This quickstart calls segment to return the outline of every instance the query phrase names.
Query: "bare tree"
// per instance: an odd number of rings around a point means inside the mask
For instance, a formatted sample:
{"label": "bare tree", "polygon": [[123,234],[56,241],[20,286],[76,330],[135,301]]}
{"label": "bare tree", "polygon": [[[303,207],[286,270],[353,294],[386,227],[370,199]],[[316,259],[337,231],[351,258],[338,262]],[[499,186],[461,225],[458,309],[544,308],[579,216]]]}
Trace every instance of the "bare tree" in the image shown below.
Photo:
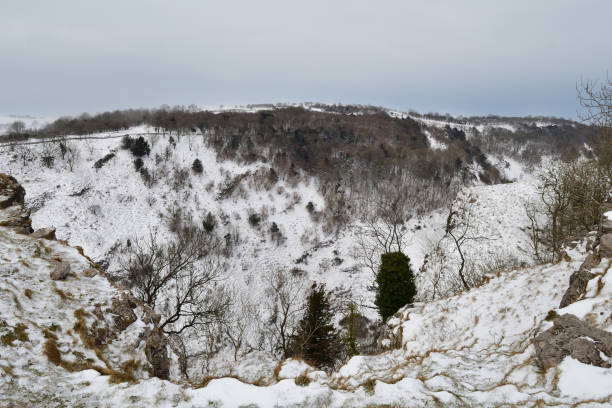
{"label": "bare tree", "polygon": [[301,277],[290,272],[287,272],[281,269],[277,269],[267,276],[267,284],[264,307],[269,316],[267,320],[263,322],[262,332],[266,333],[269,338],[267,343],[270,352],[278,354],[283,358],[288,356],[290,338],[296,327],[299,316],[304,307],[304,283]]}
{"label": "bare tree", "polygon": [[392,252],[402,252],[405,237],[408,231],[405,226],[405,222],[409,219],[409,205],[410,201],[408,189],[402,186],[395,186],[388,183],[383,183],[377,189],[372,200],[372,205],[365,218],[364,225],[359,231],[357,241],[357,255],[362,259],[362,263],[370,270],[375,278],[380,262],[380,254]]}
{"label": "bare tree", "polygon": [[460,257],[460,264],[457,273],[465,290],[469,290],[470,286],[466,278],[465,271],[466,264],[465,243],[469,241],[479,241],[489,239],[484,236],[479,235],[474,223],[474,219],[473,204],[476,200],[471,194],[466,197],[457,200],[450,205],[445,230],[445,236],[450,237]]}
{"label": "bare tree", "polygon": [[66,163],[68,167],[71,172],[73,171],[74,167],[78,160],[80,155],[80,151],[76,145],[68,143],[64,144],[65,151],[64,155]]}
{"label": "bare tree", "polygon": [[443,244],[444,237],[441,239],[428,241],[426,253],[423,264],[416,279],[423,280],[422,284],[418,284],[417,287],[424,292],[422,294],[423,299],[427,299],[426,287],[431,286],[430,292],[432,301],[439,297],[444,290],[443,285],[450,272],[450,265],[446,248]]}
{"label": "bare tree", "polygon": [[162,313],[162,319],[159,326],[166,334],[179,334],[188,328],[204,326],[223,320],[230,304],[229,296],[217,284],[220,279],[223,265],[220,254],[221,244],[218,238],[199,229],[187,227],[177,232],[177,239],[165,245],[160,244],[155,231],[151,231],[147,238],[134,240],[129,248],[128,256],[120,261],[123,270],[127,275],[133,291],[139,299]]}
{"label": "bare tree", "polygon": [[32,161],[34,158],[34,156],[32,152],[30,147],[26,144],[17,144],[15,148],[15,152],[17,156],[21,161],[24,167],[26,166],[28,162]]}
{"label": "bare tree", "polygon": [[551,250],[555,258],[560,257],[561,247],[564,240],[566,227],[564,222],[566,213],[571,204],[570,200],[569,183],[567,183],[567,165],[562,163],[557,163],[544,170],[539,176],[539,181],[538,190],[545,212],[549,219],[549,230]]}
{"label": "bare tree", "polygon": [[11,124],[9,128],[9,132],[12,133],[21,134],[25,132],[26,126],[24,122],[22,121],[16,121]]}
{"label": "bare tree", "polygon": [[530,222],[529,230],[530,244],[535,259],[541,262],[549,261],[550,260],[547,254],[551,251],[548,244],[544,239],[545,232],[541,224],[541,219],[545,214],[536,201],[529,200],[523,203],[526,214]]}
{"label": "bare tree", "polygon": [[594,81],[588,81],[582,80],[577,86],[577,91],[579,100],[583,108],[585,108],[585,112],[579,115],[582,120],[596,126],[608,129],[612,127],[612,81],[608,75],[605,81],[600,84]]}
{"label": "bare tree", "polygon": [[408,217],[408,211],[407,207],[408,197],[408,191],[400,186],[396,186],[388,184],[384,184],[377,189],[377,193],[375,199],[375,212],[367,221],[368,227],[378,247],[382,249],[384,253],[397,251],[402,253],[402,246],[404,237],[407,231],[404,224]]}
{"label": "bare tree", "polygon": [[260,321],[259,309],[243,295],[234,292],[232,297],[239,300],[234,302],[230,317],[224,325],[224,333],[227,340],[231,343],[233,350],[234,361],[237,361],[240,350],[245,350],[249,351],[253,348],[249,342],[249,338],[252,333],[254,327],[254,323]]}
{"label": "bare tree", "polygon": [[41,156],[41,160],[44,165],[49,168],[53,167],[55,159],[56,153],[56,147],[55,143],[48,141],[42,144]]}

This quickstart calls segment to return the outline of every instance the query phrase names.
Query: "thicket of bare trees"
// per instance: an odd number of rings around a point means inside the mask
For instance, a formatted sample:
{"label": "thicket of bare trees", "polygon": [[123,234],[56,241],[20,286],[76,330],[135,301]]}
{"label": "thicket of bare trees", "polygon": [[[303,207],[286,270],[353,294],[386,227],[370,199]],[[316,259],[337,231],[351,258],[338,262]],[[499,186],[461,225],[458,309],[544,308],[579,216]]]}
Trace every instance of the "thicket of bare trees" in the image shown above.
{"label": "thicket of bare trees", "polygon": [[592,81],[582,82],[578,87],[578,96],[581,104],[585,110],[581,117],[599,130],[599,139],[595,145],[594,157],[580,157],[572,161],[559,161],[551,163],[539,176],[538,191],[540,199],[536,202],[526,203],[526,211],[531,223],[531,241],[535,257],[541,261],[555,260],[561,257],[563,244],[581,234],[594,228],[601,218],[601,204],[609,200],[612,189],[612,136],[610,132],[612,124],[612,82],[608,79],[602,84],[598,85]]}

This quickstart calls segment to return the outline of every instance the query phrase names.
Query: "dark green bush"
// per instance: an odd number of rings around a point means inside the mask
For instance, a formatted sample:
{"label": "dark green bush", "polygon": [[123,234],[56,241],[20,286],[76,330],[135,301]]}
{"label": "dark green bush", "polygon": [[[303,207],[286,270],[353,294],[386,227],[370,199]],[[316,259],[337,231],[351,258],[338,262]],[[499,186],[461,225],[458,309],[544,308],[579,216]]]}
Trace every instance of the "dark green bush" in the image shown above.
{"label": "dark green bush", "polygon": [[130,150],[133,155],[137,157],[141,157],[147,155],[149,155],[150,151],[150,147],[147,141],[141,136],[134,140],[130,147]]}
{"label": "dark green bush", "polygon": [[255,227],[261,222],[261,218],[257,213],[253,213],[249,215],[248,220],[250,225],[254,227]]}
{"label": "dark green bush", "polygon": [[376,278],[377,288],[375,303],[378,308],[380,316],[385,320],[406,304],[411,303],[416,293],[416,287],[414,281],[414,276],[410,266],[410,259],[401,252],[394,252],[392,253],[386,253],[381,255],[381,264]]}
{"label": "dark green bush", "polygon": [[192,165],[192,169],[195,173],[200,174],[203,172],[203,166],[201,161],[197,158],[196,158],[193,163]]}

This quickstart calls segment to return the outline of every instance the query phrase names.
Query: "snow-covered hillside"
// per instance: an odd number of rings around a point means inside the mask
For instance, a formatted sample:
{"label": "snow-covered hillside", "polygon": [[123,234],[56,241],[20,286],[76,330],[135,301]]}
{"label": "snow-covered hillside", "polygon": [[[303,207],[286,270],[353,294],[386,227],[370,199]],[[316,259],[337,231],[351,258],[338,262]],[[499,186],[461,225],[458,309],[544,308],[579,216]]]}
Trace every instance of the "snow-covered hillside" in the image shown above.
{"label": "snow-covered hillside", "polygon": [[[214,150],[207,146],[202,135],[173,136],[174,144],[170,142],[171,136],[153,134],[153,129],[138,127],[126,132],[95,135],[89,139],[68,141],[76,147],[79,157],[72,170],[60,160],[50,169],[37,162],[24,164],[8,146],[0,150],[0,168],[19,179],[28,192],[25,203],[32,211],[33,227],[56,227],[58,237],[74,245],[80,245],[94,261],[107,263],[110,274],[118,271],[117,259],[128,240],[147,235],[151,229],[158,229],[162,238],[171,236],[168,223],[170,216],[179,210],[182,217],[201,223],[209,211],[215,216],[223,235],[231,233],[236,257],[231,258],[227,269],[236,286],[242,284],[257,297],[257,278],[276,268],[304,270],[310,278],[342,291],[349,290],[353,297],[365,304],[372,302],[371,284],[372,276],[363,266],[357,242],[362,230],[359,220],[351,220],[348,227],[339,231],[327,231],[325,223],[317,220],[317,212],[324,208],[325,202],[319,191],[317,179],[305,177],[298,185],[283,179],[268,181],[269,165],[260,162],[248,165],[219,160]],[[465,190],[464,195],[475,199],[474,214],[475,227],[489,238],[484,242],[479,242],[475,256],[497,253],[522,259],[528,258],[527,237],[520,229],[528,224],[521,204],[533,195],[529,180],[504,186],[478,186]],[[445,210],[409,219],[405,247],[415,269],[419,270],[430,242],[438,240],[443,234]],[[150,155],[144,158],[144,165],[158,181],[148,186],[134,169],[134,158],[128,151],[120,149],[120,137],[125,134],[144,135],[153,147]],[[197,157],[203,162],[203,174],[191,172],[191,164]],[[35,158],[41,157],[44,144],[29,145]],[[115,155],[99,169],[94,168],[95,162],[109,154]],[[248,219],[253,212],[261,215],[262,221],[254,227]],[[279,228],[281,239],[273,239],[270,230],[274,222]],[[507,240],[518,243],[515,247],[506,247]],[[232,183],[236,186],[230,193],[224,192]],[[314,211],[309,213],[307,205],[313,203]]]}
{"label": "snow-covered hillside", "polygon": [[[534,337],[552,325],[546,320],[558,306],[571,274],[581,265],[587,253],[585,241],[577,245],[563,262],[552,265],[534,265],[524,204],[537,198],[532,177],[523,163],[502,155],[489,160],[516,183],[479,185],[479,177],[470,177],[452,205],[468,228],[470,238],[462,248],[474,288],[466,292],[457,286],[456,273],[460,261],[457,249],[446,233],[449,209],[444,208],[410,218],[405,225],[402,250],[409,256],[417,281],[419,302],[403,309],[381,329],[374,303],[373,279],[362,245],[368,225],[353,214],[340,228],[330,226],[327,200],[317,177],[296,171],[299,177],[278,176],[264,159],[246,164],[220,158],[201,131],[171,134],[143,125],[125,131],[66,137],[71,156],[62,158],[56,146],[45,142],[0,147],[0,170],[13,176],[26,188],[25,206],[30,210],[33,229],[55,228],[58,241],[19,234],[1,226],[0,260],[6,261],[3,304],[4,334],[21,335],[21,324],[41,330],[1,352],[6,361],[2,386],[17,401],[43,405],[56,393],[57,404],[95,406],[315,406],[487,406],[520,405],[559,406],[583,403],[606,406],[611,396],[602,385],[610,381],[611,369],[585,365],[567,357],[560,365],[545,372],[535,364]],[[263,347],[245,347],[235,354],[228,342],[217,342],[217,333],[192,332],[183,338],[192,363],[186,374],[180,374],[178,358],[169,351],[168,381],[151,377],[147,364],[146,342],[135,342],[140,333],[151,333],[155,323],[141,306],[134,306],[136,318],[100,355],[93,356],[76,329],[64,331],[56,339],[59,350],[71,364],[83,356],[97,370],[82,364],[75,370],[45,362],[45,330],[57,308],[62,327],[77,328],[84,315],[89,326],[100,309],[109,311],[122,292],[92,267],[99,268],[119,283],[125,275],[120,262],[129,253],[132,243],[155,232],[161,241],[173,240],[177,223],[203,224],[210,216],[215,220],[214,230],[225,244],[223,275],[218,284],[230,291],[233,301],[231,315],[256,344],[271,310],[265,310],[271,274],[280,269],[300,278],[303,289],[313,282],[325,283],[332,292],[338,325],[347,303],[355,303],[368,323],[369,336],[382,330],[378,345],[364,344],[365,349],[379,353],[348,358],[334,372],[323,373],[298,360],[278,361],[278,356]],[[586,298],[557,311],[590,318],[599,329],[610,330],[608,260],[603,258],[596,270]],[[121,147],[123,136],[144,137],[152,150],[142,158],[145,171],[136,171],[134,155]],[[436,124],[424,124],[430,149],[445,150],[444,134],[435,132]],[[74,274],[66,280],[52,281],[47,276],[60,260],[69,263]],[[129,381],[115,384],[131,358]],[[43,399],[24,399],[30,389],[41,394]],[[43,163],[50,149],[56,149],[54,162]],[[37,381],[48,365],[54,376]],[[191,170],[195,159],[202,161],[203,172]],[[582,374],[594,380],[576,388]],[[472,164],[473,175],[481,174],[481,164]],[[65,244],[81,247],[87,258]],[[30,290],[23,301],[18,295]],[[215,353],[201,352],[213,346]]]}
{"label": "snow-covered hillside", "polygon": [[[387,347],[397,347],[373,356],[355,356],[332,374],[316,371],[299,361],[289,360],[279,364],[269,386],[248,384],[234,378],[213,379],[199,387],[150,377],[133,361],[130,381],[87,366],[103,365],[120,370],[129,359],[146,364],[146,352],[134,348],[149,324],[141,320],[147,314],[137,308],[134,320],[127,323],[102,351],[92,349],[81,329],[83,323],[94,328],[93,317],[120,295],[79,251],[53,239],[40,238],[50,233],[23,235],[3,225],[0,229],[0,257],[3,261],[1,307],[3,319],[2,327],[0,398],[1,403],[33,406],[236,407],[242,406],[317,407],[397,406],[406,407],[441,406],[608,406],[612,401],[612,369],[589,366],[567,356],[559,366],[543,371],[536,363],[533,339],[552,325],[551,310],[560,315],[571,313],[602,329],[610,330],[612,323],[609,319],[611,290],[608,259],[603,259],[589,270],[596,276],[588,284],[585,297],[562,309],[557,308],[571,273],[579,267],[586,255],[585,240],[569,251],[566,259],[557,264],[523,268],[488,277],[484,284],[465,293],[445,299],[406,307],[388,322]],[[58,280],[49,277],[60,262],[69,263],[71,274]],[[47,346],[52,339],[60,354],[58,364]],[[14,211],[1,210],[4,225]],[[171,378],[175,378],[176,362],[171,362]],[[105,316],[122,315],[116,310]]]}

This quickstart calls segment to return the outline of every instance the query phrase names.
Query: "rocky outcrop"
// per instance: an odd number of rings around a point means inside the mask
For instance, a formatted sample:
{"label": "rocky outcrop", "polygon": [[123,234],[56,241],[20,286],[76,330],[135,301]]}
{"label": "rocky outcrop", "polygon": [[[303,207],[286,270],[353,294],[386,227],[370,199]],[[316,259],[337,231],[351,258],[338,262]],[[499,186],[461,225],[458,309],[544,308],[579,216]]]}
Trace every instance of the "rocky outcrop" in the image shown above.
{"label": "rocky outcrop", "polygon": [[23,206],[24,202],[25,193],[25,189],[20,185],[14,177],[4,174],[0,173],[0,209],[4,209],[8,208],[12,206]]}
{"label": "rocky outcrop", "polygon": [[53,228],[42,228],[38,230],[37,230],[32,233],[31,232],[31,237],[37,239],[41,238],[44,239],[55,240],[56,238],[55,234],[56,230]]}
{"label": "rocky outcrop", "polygon": [[403,339],[402,323],[410,319],[410,314],[413,304],[408,304],[399,310],[384,323],[379,329],[377,334],[376,347],[376,353],[388,350],[397,349],[402,347]]}
{"label": "rocky outcrop", "polygon": [[170,361],[168,355],[168,342],[166,336],[158,327],[160,316],[128,292],[124,292],[120,296],[113,298],[110,307],[103,309],[98,306],[93,313],[97,318],[91,329],[96,345],[103,346],[109,344],[139,319],[136,313],[137,308],[142,321],[149,326],[144,328],[138,337],[138,343],[135,347],[143,343],[147,360],[151,366],[150,370],[153,375],[164,379],[168,379]]}
{"label": "rocky outcrop", "polygon": [[559,308],[563,308],[580,299],[584,294],[586,290],[589,279],[590,280],[596,276],[589,271],[593,268],[598,265],[600,261],[599,257],[593,254],[589,254],[579,269],[570,276],[569,286],[564,295],[560,303]]}
{"label": "rocky outcrop", "polygon": [[[14,178],[0,174],[0,227],[7,227],[20,234],[28,234],[19,237],[18,242],[26,242],[29,237],[33,240],[46,239],[56,241],[45,246],[48,251],[42,255],[34,253],[34,248],[38,249],[39,245],[26,245],[33,251],[28,254],[24,251],[22,256],[36,259],[52,267],[49,277],[55,281],[64,281],[59,290],[56,284],[38,280],[45,287],[37,292],[40,293],[54,287],[53,296],[62,296],[63,307],[73,309],[76,322],[72,328],[74,338],[70,340],[72,347],[82,354],[83,347],[94,350],[99,359],[98,367],[104,364],[106,369],[119,374],[124,371],[122,357],[133,352],[133,358],[145,364],[140,366],[147,371],[130,371],[130,376],[140,375],[147,372],[161,378],[168,379],[170,362],[167,338],[159,327],[160,317],[148,306],[134,297],[129,291],[120,289],[109,281],[99,284],[106,289],[105,296],[94,303],[96,284],[88,279],[105,275],[83,252],[79,246],[59,256],[52,248],[66,249],[67,244],[55,240],[55,230],[45,228],[32,232],[31,227],[30,212],[24,209],[25,191]],[[71,367],[72,370],[81,370],[96,364],[76,357]],[[34,267],[35,262],[25,262],[23,271],[34,274],[44,271],[48,273],[45,268]],[[89,291],[85,297],[70,295],[87,287]],[[57,339],[60,345],[67,341]],[[67,279],[73,275],[76,279]],[[47,335],[53,337],[59,334]],[[145,363],[144,356],[149,364]]]}
{"label": "rocky outcrop", "polygon": [[28,234],[34,232],[31,226],[30,211],[24,208],[25,190],[17,181],[14,177],[0,173],[0,211],[0,227],[7,227],[24,234]]}
{"label": "rocky outcrop", "polygon": [[110,314],[112,317],[116,331],[121,332],[137,320],[137,317],[133,310],[137,307],[137,301],[130,295],[124,293],[120,298],[113,298],[111,308],[106,309],[106,313]]}
{"label": "rocky outcrop", "polygon": [[603,203],[601,209],[601,213],[602,215],[600,223],[599,236],[599,254],[601,258],[612,258],[612,219],[608,218],[605,214],[612,212],[612,203]]}
{"label": "rocky outcrop", "polygon": [[157,377],[163,379],[168,379],[169,375],[169,362],[167,344],[167,340],[160,328],[155,328],[155,329],[145,334],[145,342],[146,340],[145,351],[146,357],[152,368],[152,374]]}
{"label": "rocky outcrop", "polygon": [[69,263],[67,262],[57,262],[54,269],[51,273],[50,275],[51,279],[56,280],[65,280],[71,273],[71,267]]}
{"label": "rocky outcrop", "polygon": [[612,333],[593,327],[571,314],[566,314],[555,319],[553,327],[537,336],[534,341],[537,358],[544,369],[555,366],[561,362],[565,357],[570,356],[583,363],[601,367],[611,367],[609,363],[602,358],[601,353],[612,358]]}

